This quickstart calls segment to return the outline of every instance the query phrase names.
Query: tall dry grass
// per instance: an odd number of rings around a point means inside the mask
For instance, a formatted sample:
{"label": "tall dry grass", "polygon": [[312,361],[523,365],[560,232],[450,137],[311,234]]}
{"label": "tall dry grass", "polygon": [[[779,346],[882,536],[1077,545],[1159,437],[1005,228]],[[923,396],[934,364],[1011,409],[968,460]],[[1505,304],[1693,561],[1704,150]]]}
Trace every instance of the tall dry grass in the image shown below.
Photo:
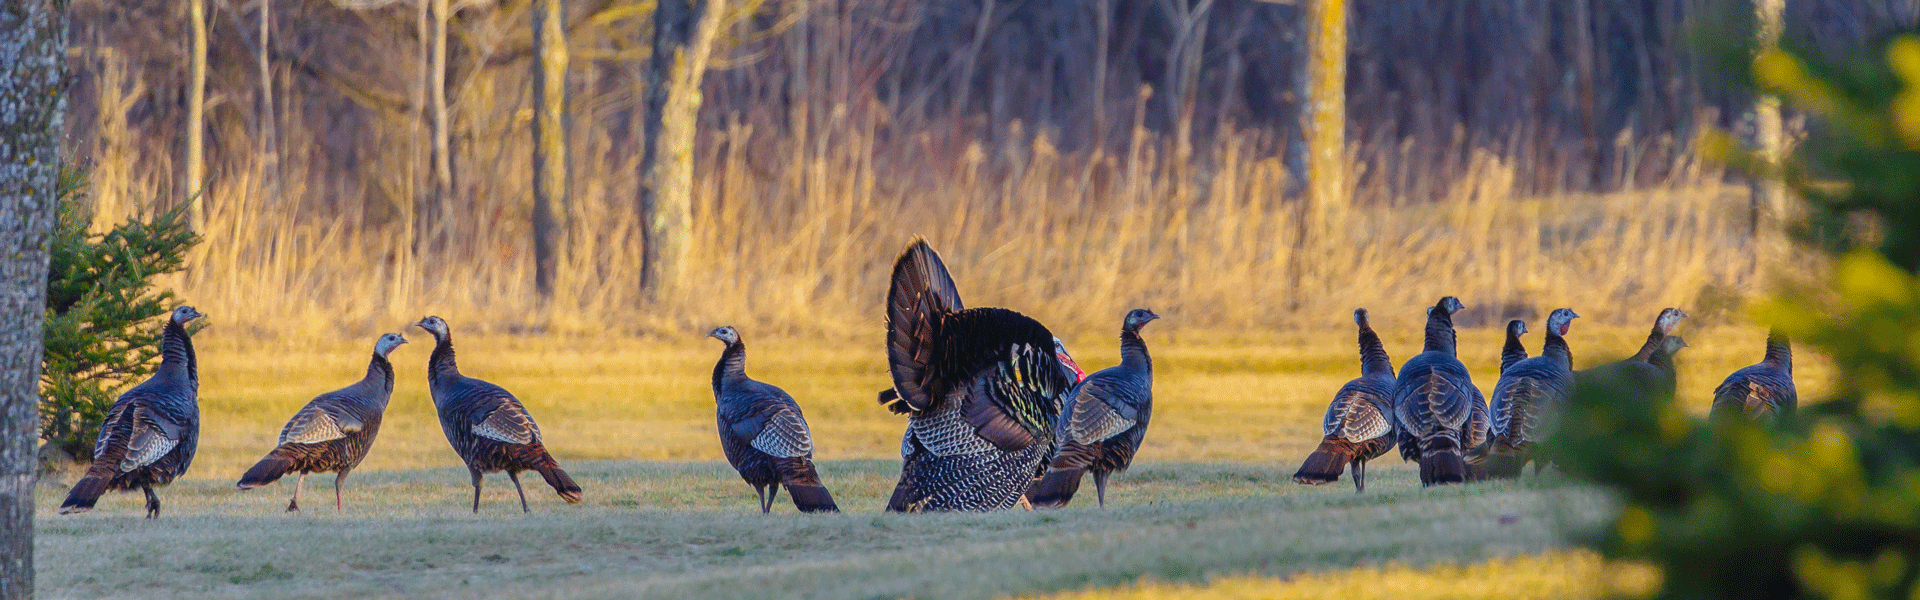
{"label": "tall dry grass", "polygon": [[[1408,115],[1357,124],[1350,181],[1360,182],[1342,222],[1306,222],[1288,179],[1290,128],[1235,124],[1224,107],[1202,115],[1167,103],[1234,90],[1211,63],[1158,94],[1144,74],[1061,93],[1093,98],[1100,114],[1028,124],[1009,106],[1051,95],[1047,85],[1016,80],[1016,64],[980,48],[1001,48],[1025,38],[956,35],[979,85],[886,90],[908,80],[890,51],[912,41],[887,19],[927,19],[912,3],[869,1],[814,6],[807,21],[786,14],[741,17],[726,65],[777,63],[792,72],[793,82],[755,80],[768,69],[717,72],[696,155],[695,228],[686,287],[656,300],[641,291],[641,229],[633,202],[639,160],[632,147],[633,76],[623,69],[640,51],[625,36],[633,19],[611,19],[573,35],[577,53],[596,58],[575,71],[573,187],[554,298],[545,302],[533,291],[525,63],[513,63],[518,8],[462,19],[463,69],[452,75],[456,188],[447,205],[422,206],[429,169],[418,111],[403,106],[410,61],[355,81],[344,68],[382,55],[272,57],[281,94],[272,113],[255,114],[243,99],[259,82],[218,80],[211,105],[207,241],[170,285],[206,312],[255,334],[290,340],[387,331],[428,312],[446,316],[460,327],[503,332],[685,334],[725,321],[759,333],[838,336],[876,329],[890,261],[912,235],[926,235],[945,255],[970,303],[1016,307],[1067,331],[1107,330],[1128,307],[1148,305],[1190,327],[1220,331],[1293,328],[1339,322],[1353,306],[1415,306],[1450,293],[1499,315],[1570,304],[1595,321],[1637,322],[1654,308],[1761,291],[1766,270],[1755,264],[1744,190],[1694,157],[1689,131],[1608,134],[1606,163],[1524,153],[1529,144],[1492,144],[1484,123],[1446,135]],[[177,87],[154,55],[132,55],[97,34],[76,55],[89,84],[87,139],[74,141],[93,170],[100,220],[116,220],[169,202],[181,168],[150,119],[156,103]],[[1597,166],[1605,193],[1541,191],[1541,183]],[[1240,27],[1225,41],[1203,28],[1183,43],[1215,51],[1252,35]],[[1554,144],[1558,129],[1524,118],[1509,135]],[[1247,64],[1236,49],[1227,70],[1286,72],[1285,64]],[[305,19],[342,19],[343,10],[298,3]],[[243,45],[215,19],[215,49]],[[278,153],[261,157],[260,131],[277,131]],[[1357,104],[1378,102],[1382,88],[1355,89]],[[1665,114],[1689,110],[1679,98],[1656,107]],[[797,101],[770,101],[793,88],[809,92]],[[1424,132],[1397,140],[1381,132],[1410,128]],[[1674,121],[1712,122],[1710,106],[1702,114]]]}

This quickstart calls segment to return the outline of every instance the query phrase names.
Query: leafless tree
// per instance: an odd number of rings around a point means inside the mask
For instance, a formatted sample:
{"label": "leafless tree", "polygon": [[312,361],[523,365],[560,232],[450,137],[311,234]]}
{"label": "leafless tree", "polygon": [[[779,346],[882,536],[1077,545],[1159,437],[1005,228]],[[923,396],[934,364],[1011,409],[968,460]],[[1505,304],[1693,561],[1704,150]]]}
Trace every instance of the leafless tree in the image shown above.
{"label": "leafless tree", "polygon": [[565,211],[569,194],[569,177],[566,78],[569,60],[566,38],[564,0],[542,0],[530,11],[536,54],[532,61],[533,109],[533,226],[536,290],[542,299],[551,299],[558,259],[558,238],[567,227],[557,222],[555,211]]}

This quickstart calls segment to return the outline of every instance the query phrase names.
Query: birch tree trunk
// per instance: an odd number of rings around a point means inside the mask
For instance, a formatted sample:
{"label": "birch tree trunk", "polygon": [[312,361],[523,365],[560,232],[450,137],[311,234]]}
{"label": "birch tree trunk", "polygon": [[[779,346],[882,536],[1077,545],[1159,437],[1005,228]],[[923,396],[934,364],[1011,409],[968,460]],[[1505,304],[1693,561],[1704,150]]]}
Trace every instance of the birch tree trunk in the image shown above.
{"label": "birch tree trunk", "polygon": [[1310,0],[1306,14],[1310,48],[1308,59],[1305,135],[1309,209],[1307,232],[1323,231],[1342,222],[1348,201],[1345,162],[1345,88],[1347,53],[1347,0]]}
{"label": "birch tree trunk", "polygon": [[205,0],[189,0],[190,71],[188,97],[186,176],[186,189],[190,205],[190,222],[195,232],[204,232],[207,222],[205,211],[204,194],[205,174],[204,170],[205,90],[208,48],[205,5]]}
{"label": "birch tree trunk", "polygon": [[532,10],[532,29],[538,54],[532,62],[533,82],[533,221],[536,290],[542,300],[551,300],[557,264],[559,231],[554,211],[568,202],[569,168],[567,158],[566,99],[566,78],[569,60],[564,28],[564,0],[542,0]]}
{"label": "birch tree trunk", "polygon": [[692,224],[691,211],[695,128],[701,101],[701,85],[725,5],[724,0],[708,0],[697,5],[685,0],[660,0],[655,15],[656,36],[651,66],[648,71],[646,146],[641,165],[644,181],[640,202],[641,218],[647,229],[644,286],[652,297],[657,298],[678,288],[685,269]]}
{"label": "birch tree trunk", "polygon": [[64,87],[68,0],[11,0],[0,7],[0,600],[30,599],[33,595],[33,495],[37,469],[37,411],[48,266],[48,238],[54,217],[66,94]]}

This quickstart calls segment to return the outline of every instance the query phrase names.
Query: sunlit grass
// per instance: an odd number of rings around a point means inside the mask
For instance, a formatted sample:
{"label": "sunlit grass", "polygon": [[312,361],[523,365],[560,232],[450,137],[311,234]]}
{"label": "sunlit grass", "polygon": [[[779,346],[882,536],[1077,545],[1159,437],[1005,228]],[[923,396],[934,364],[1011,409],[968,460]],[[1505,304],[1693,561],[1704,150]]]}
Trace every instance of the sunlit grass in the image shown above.
{"label": "sunlit grass", "polygon": [[1057,600],[1121,600],[1144,599],[1190,600],[1293,600],[1316,599],[1343,600],[1400,600],[1405,598],[1483,600],[1628,598],[1648,595],[1659,582],[1657,571],[1642,565],[1607,563],[1591,551],[1569,551],[1503,558],[1469,565],[1444,564],[1421,568],[1403,566],[1367,567],[1283,577],[1229,576],[1197,584],[1147,581],[1125,587],[1033,597]]}

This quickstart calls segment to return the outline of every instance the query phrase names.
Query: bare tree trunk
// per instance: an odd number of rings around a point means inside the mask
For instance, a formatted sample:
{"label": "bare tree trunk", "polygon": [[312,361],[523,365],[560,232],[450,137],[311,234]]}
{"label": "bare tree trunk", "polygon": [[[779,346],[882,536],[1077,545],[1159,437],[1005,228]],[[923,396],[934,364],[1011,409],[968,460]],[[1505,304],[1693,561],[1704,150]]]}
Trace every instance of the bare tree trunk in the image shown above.
{"label": "bare tree trunk", "polygon": [[206,74],[208,53],[205,0],[189,0],[190,70],[188,97],[186,176],[186,190],[190,204],[190,221],[195,231],[204,231],[207,223],[203,198],[205,181],[204,164],[204,136],[205,124],[204,113]]}
{"label": "bare tree trunk", "polygon": [[48,238],[56,208],[60,151],[66,95],[64,87],[68,0],[15,0],[0,6],[0,600],[30,599],[33,595],[33,497],[37,468],[39,377],[43,353],[42,335],[48,268]]}
{"label": "bare tree trunk", "polygon": [[533,90],[533,223],[536,290],[542,300],[551,299],[557,265],[559,229],[556,225],[555,210],[568,202],[568,176],[566,116],[566,77],[569,59],[564,28],[564,0],[542,0],[531,10],[534,41],[538,54],[532,62]]}
{"label": "bare tree trunk", "polygon": [[683,0],[662,0],[656,9],[654,54],[648,74],[646,147],[641,164],[644,181],[640,207],[647,232],[645,248],[646,269],[642,284],[655,299],[678,288],[684,269],[691,232],[692,179],[694,132],[701,100],[700,89],[721,15],[724,11],[724,0],[707,0],[702,7]]}
{"label": "bare tree trunk", "polygon": [[257,67],[260,86],[260,96],[257,109],[260,138],[259,158],[261,175],[266,179],[269,198],[277,200],[281,197],[280,162],[277,138],[277,119],[275,111],[270,55],[271,42],[272,0],[260,0],[258,27]]}
{"label": "bare tree trunk", "polygon": [[[1787,192],[1782,181],[1772,171],[1753,181],[1750,200],[1753,219],[1753,232],[1759,251],[1754,253],[1762,268],[1784,257],[1787,242],[1785,233],[1788,205]],[[1771,169],[1780,165],[1785,155],[1780,98],[1770,94],[1763,94],[1756,100],[1754,108],[1755,142],[1759,158]],[[1784,0],[1754,0],[1756,31],[1756,51],[1763,52],[1777,47],[1783,28]]]}
{"label": "bare tree trunk", "polygon": [[1348,200],[1346,183],[1345,146],[1345,87],[1347,52],[1347,19],[1346,0],[1313,0],[1308,3],[1308,20],[1310,50],[1308,58],[1305,136],[1306,140],[1309,205],[1307,232],[1323,231],[1341,223]]}
{"label": "bare tree trunk", "polygon": [[448,231],[454,185],[450,149],[451,127],[446,93],[448,66],[448,43],[451,8],[448,0],[432,0],[434,28],[429,69],[429,92],[433,114],[432,121],[432,162],[431,199],[433,210],[433,219],[443,243],[450,243]]}

